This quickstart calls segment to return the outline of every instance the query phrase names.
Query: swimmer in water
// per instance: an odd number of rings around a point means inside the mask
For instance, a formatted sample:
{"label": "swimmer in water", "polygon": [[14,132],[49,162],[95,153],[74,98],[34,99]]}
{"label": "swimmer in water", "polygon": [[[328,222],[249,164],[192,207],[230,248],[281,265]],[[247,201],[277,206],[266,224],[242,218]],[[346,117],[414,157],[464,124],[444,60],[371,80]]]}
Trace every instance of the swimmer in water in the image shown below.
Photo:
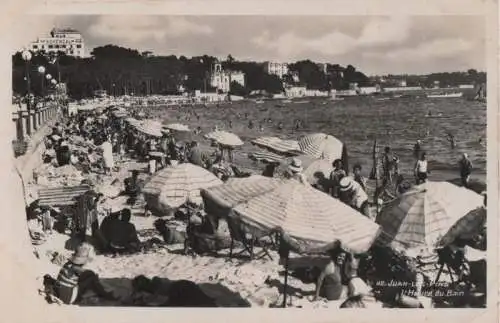
{"label": "swimmer in water", "polygon": [[263,123],[259,124],[259,131],[262,132],[264,131],[264,128],[262,124]]}
{"label": "swimmer in water", "polygon": [[283,130],[283,122],[279,122],[278,127],[279,130]]}
{"label": "swimmer in water", "polygon": [[248,128],[251,129],[253,129],[254,125],[254,124],[252,120],[249,120],[248,124]]}
{"label": "swimmer in water", "polygon": [[455,139],[454,135],[448,132],[447,135],[447,139],[450,143],[451,149],[455,149],[456,145]]}
{"label": "swimmer in water", "polygon": [[228,125],[231,130],[233,126],[232,120],[229,120]]}

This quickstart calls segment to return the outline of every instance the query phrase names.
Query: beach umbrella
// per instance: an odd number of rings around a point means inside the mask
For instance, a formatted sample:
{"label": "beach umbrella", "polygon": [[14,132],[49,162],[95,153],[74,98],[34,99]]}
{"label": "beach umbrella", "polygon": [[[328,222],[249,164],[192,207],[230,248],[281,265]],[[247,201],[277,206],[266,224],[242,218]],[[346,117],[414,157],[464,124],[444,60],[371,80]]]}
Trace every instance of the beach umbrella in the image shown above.
{"label": "beach umbrella", "polygon": [[176,208],[185,203],[188,199],[194,202],[201,202],[200,189],[207,188],[224,183],[213,174],[207,170],[198,166],[188,163],[185,163],[163,169],[155,174],[145,186],[143,191],[146,201],[152,206],[162,210],[167,210]]}
{"label": "beach umbrella", "polygon": [[318,158],[326,159],[331,162],[337,159],[342,159],[344,150],[344,146],[342,142],[333,136],[322,133],[317,133],[313,134],[306,135],[300,138],[298,142],[301,151],[306,154]]}
{"label": "beach umbrella", "polygon": [[242,140],[236,135],[232,133],[224,131],[214,131],[205,135],[206,140],[207,139],[213,140],[221,145],[226,146],[233,147],[240,146],[244,144]]}
{"label": "beach umbrella", "polygon": [[482,229],[486,226],[487,218],[487,212],[486,207],[479,207],[469,212],[463,217],[456,222],[440,240],[438,244],[440,246],[446,246],[454,242],[454,240],[458,238],[465,239],[471,239],[475,236],[480,233]]}
{"label": "beach umbrella", "polygon": [[262,136],[251,141],[251,143],[257,146],[268,150],[275,153],[289,156],[290,155],[296,155],[301,154],[301,150],[297,141],[293,140],[283,140],[277,137]]}
{"label": "beach umbrella", "polygon": [[213,204],[230,209],[228,217],[238,223],[245,231],[257,235],[265,235],[274,232],[280,232],[285,240],[301,252],[323,252],[331,249],[336,241],[340,241],[344,249],[354,253],[362,253],[368,250],[379,233],[379,226],[375,223],[352,208],[332,197],[311,187],[294,180],[283,180],[259,177],[250,178],[245,181],[229,182],[221,186],[202,190],[202,196],[206,204],[211,204],[206,200],[212,200]]}
{"label": "beach umbrella", "polygon": [[157,121],[153,120],[145,120],[136,126],[138,130],[148,135],[156,137],[162,137],[162,128],[161,124]]}
{"label": "beach umbrella", "polygon": [[173,123],[173,124],[164,125],[163,128],[168,129],[174,131],[185,132],[189,132],[190,130],[188,126],[181,124],[177,123]]}
{"label": "beach umbrella", "polygon": [[456,223],[469,212],[483,205],[483,197],[472,191],[447,182],[428,182],[416,187],[387,204],[381,211],[376,221],[382,228],[382,233],[379,240],[381,244],[390,246],[397,250],[405,250],[420,253],[426,252],[435,248],[441,240]]}
{"label": "beach umbrella", "polygon": [[259,162],[268,163],[280,163],[283,161],[283,157],[274,153],[270,152],[250,152],[252,153],[248,153],[248,156],[251,160]]}
{"label": "beach umbrella", "polygon": [[204,202],[205,209],[208,213],[218,215],[222,217],[227,217],[229,214],[232,208],[245,201],[275,189],[280,185],[284,183],[282,179],[266,177],[259,175],[253,175],[246,178],[231,178],[223,185],[216,186],[206,189],[201,190],[201,195]]}
{"label": "beach umbrella", "polygon": [[303,172],[307,179],[310,184],[321,184],[325,185],[330,176],[331,172],[333,171],[333,167],[331,162],[325,159],[320,159],[307,155],[302,155],[294,157],[289,157],[282,160],[277,170],[278,176],[283,176],[289,170],[289,166],[294,158],[298,159],[302,162]]}

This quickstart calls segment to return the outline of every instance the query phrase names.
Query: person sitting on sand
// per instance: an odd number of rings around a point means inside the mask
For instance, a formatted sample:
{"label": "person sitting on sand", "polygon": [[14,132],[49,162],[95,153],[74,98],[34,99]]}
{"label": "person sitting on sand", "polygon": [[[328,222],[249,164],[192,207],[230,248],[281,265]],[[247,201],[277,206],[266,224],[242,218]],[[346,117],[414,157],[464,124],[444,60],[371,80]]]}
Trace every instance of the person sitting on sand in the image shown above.
{"label": "person sitting on sand", "polygon": [[337,241],[336,245],[329,251],[330,260],[328,262],[318,278],[314,300],[317,300],[320,296],[325,298],[330,301],[334,300],[338,300],[344,296],[346,296],[346,288],[343,286],[347,286],[350,284],[354,277],[357,277],[358,262],[353,256],[342,249],[340,242]]}
{"label": "person sitting on sand", "polygon": [[460,176],[462,185],[467,188],[469,187],[469,182],[470,176],[472,172],[472,167],[473,169],[472,163],[468,157],[468,153],[463,153],[462,156],[461,160],[459,161],[460,171]]}
{"label": "person sitting on sand", "polygon": [[110,242],[112,238],[113,233],[117,231],[117,227],[119,224],[121,211],[113,212],[106,216],[102,221],[99,228],[99,241],[103,251],[111,250],[110,246]]}
{"label": "person sitting on sand", "polygon": [[332,197],[338,198],[339,194],[339,184],[341,179],[347,175],[344,169],[343,170],[343,165],[342,160],[338,159],[337,159],[333,161],[332,165],[334,169],[331,173],[330,176],[330,188],[329,190]]}
{"label": "person sitting on sand", "polygon": [[132,205],[134,205],[138,195],[139,195],[140,191],[140,182],[138,177],[139,175],[139,171],[137,170],[132,170],[132,175],[124,180],[124,194],[130,197],[127,201],[127,204]]}
{"label": "person sitting on sand", "polygon": [[120,220],[116,224],[115,229],[116,231],[112,233],[110,244],[111,250],[116,253],[125,253],[136,252],[140,250],[140,241],[138,237],[137,232],[135,225],[130,222],[131,216],[131,212],[129,208],[123,209],[120,213]]}
{"label": "person sitting on sand", "polygon": [[416,180],[416,184],[419,185],[426,182],[427,181],[428,173],[428,162],[426,156],[426,152],[422,152],[420,158],[416,163],[414,171],[415,178]]}
{"label": "person sitting on sand", "polygon": [[346,176],[341,179],[339,185],[339,199],[346,204],[357,210],[367,217],[371,219],[368,197],[366,193],[362,188],[352,177]]}
{"label": "person sitting on sand", "polygon": [[97,294],[98,296],[107,300],[116,300],[116,298],[111,291],[106,291],[100,282],[97,274],[90,270],[86,270],[85,266],[91,259],[91,254],[93,250],[92,246],[87,243],[83,243],[77,248],[76,252],[70,260],[64,264],[60,271],[56,280],[52,282],[54,285],[54,290],[57,297],[66,304],[75,304],[82,300],[83,295],[90,290]]}

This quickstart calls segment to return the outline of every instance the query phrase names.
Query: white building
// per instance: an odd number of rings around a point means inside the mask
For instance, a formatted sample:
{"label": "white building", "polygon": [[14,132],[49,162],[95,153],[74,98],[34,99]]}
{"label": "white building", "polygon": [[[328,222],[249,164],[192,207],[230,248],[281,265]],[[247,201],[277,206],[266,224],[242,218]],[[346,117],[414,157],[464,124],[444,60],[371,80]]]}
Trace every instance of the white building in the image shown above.
{"label": "white building", "polygon": [[49,37],[38,38],[38,39],[30,44],[29,49],[35,52],[41,51],[45,51],[47,53],[53,53],[64,52],[67,56],[84,57],[84,40],[81,34],[77,31],[73,29],[52,29]]}
{"label": "white building", "polygon": [[214,68],[211,73],[210,80],[211,86],[225,93],[229,92],[231,83],[236,82],[244,87],[245,85],[245,74],[240,71],[223,71],[221,64],[215,64]]}
{"label": "white building", "polygon": [[288,74],[289,68],[288,70],[288,65],[287,63],[269,62],[265,62],[264,64],[264,68],[265,72],[272,75],[276,75],[281,79],[284,75]]}

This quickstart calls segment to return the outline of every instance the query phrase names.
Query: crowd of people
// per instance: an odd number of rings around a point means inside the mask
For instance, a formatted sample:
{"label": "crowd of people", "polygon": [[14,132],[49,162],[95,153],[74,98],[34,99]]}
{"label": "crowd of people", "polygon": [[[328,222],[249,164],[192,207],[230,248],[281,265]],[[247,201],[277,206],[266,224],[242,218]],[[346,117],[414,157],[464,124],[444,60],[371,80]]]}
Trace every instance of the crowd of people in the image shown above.
{"label": "crowd of people", "polygon": [[[43,161],[59,166],[73,165],[85,173],[93,172],[108,176],[120,165],[114,160],[136,159],[149,164],[149,173],[152,174],[163,168],[188,162],[212,171],[223,180],[236,176],[248,176],[233,164],[232,149],[212,143],[215,148],[213,152],[206,151],[195,141],[179,141],[171,130],[162,129],[162,138],[141,132],[123,118],[114,117],[112,108],[100,114],[94,112],[80,113],[67,119],[65,124],[57,123],[46,140],[47,150]],[[91,190],[78,198],[73,230],[80,243],[73,257],[62,268],[57,278],[46,277],[46,285],[65,303],[72,304],[81,299],[81,295],[90,289],[102,298],[113,300],[117,297],[102,286],[96,273],[82,268],[91,258],[91,249],[95,247],[101,252],[115,255],[138,252],[142,248],[137,231],[131,220],[131,208],[140,196],[143,183],[137,170],[133,170],[130,177],[125,179],[121,195],[127,196],[128,207],[108,212],[100,222],[97,208],[103,195]],[[367,180],[362,174],[362,165],[354,164],[351,175],[341,159],[333,160],[331,174],[325,183],[312,185],[348,205],[374,221],[373,206],[380,209],[385,199],[391,199],[408,191],[413,184],[404,178],[399,167],[399,158],[386,146],[381,159],[381,184],[377,187],[372,202],[367,193]],[[330,260],[315,277],[316,289],[314,298],[323,297],[329,300],[336,300],[348,296],[348,301],[342,307],[364,307],[363,298],[372,295],[361,272],[368,260],[347,252],[339,244],[329,252]],[[144,277],[138,277],[134,282],[134,290],[138,293],[144,292],[162,294],[167,297],[163,306],[214,306],[213,302],[198,291],[194,303],[178,303],[184,288],[198,289],[188,282],[160,283],[157,278],[151,281]],[[191,205],[189,200],[184,217],[188,219],[188,226],[185,253],[197,245],[190,234],[198,231],[203,233],[214,232],[215,228],[200,210],[201,205]],[[422,143],[418,140],[414,148],[415,165],[414,174],[416,186],[426,182],[429,170],[426,152],[422,148]],[[310,186],[299,158],[292,158],[284,176]],[[30,210],[27,220],[41,218],[47,231],[52,230],[50,208],[34,206]],[[467,187],[472,170],[472,163],[464,153],[460,165],[460,173],[463,185]],[[261,175],[269,177],[282,176],[276,172],[278,164],[267,164]],[[70,149],[69,141],[80,138],[80,146],[86,149]],[[392,302],[406,303],[401,291],[393,295]],[[421,307],[422,303],[418,301],[408,307]],[[91,240],[86,235],[90,228]],[[417,280],[418,274],[409,279]]]}

